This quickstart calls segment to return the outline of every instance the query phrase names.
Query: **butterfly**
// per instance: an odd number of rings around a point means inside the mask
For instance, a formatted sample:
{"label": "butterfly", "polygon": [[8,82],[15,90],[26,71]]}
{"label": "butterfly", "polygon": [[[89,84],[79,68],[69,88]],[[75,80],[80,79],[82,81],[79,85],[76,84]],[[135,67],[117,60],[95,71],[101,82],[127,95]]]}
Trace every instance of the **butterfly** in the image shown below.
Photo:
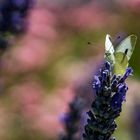
{"label": "butterfly", "polygon": [[113,67],[113,70],[114,74],[119,75],[123,75],[125,73],[127,66],[128,68],[130,58],[131,58],[133,52],[136,44],[137,36],[133,35],[133,34],[127,37],[123,40],[116,46],[114,47],[111,37],[108,33],[106,36],[105,43],[105,60],[109,61]]}

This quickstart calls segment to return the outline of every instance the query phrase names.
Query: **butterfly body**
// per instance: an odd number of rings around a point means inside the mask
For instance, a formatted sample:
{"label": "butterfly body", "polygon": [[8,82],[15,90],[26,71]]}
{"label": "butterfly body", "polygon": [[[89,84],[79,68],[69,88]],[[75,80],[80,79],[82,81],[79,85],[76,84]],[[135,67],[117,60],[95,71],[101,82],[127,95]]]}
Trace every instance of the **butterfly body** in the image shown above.
{"label": "butterfly body", "polygon": [[105,47],[105,59],[111,63],[113,67],[114,70],[113,70],[116,75],[122,75],[126,72],[125,71],[129,64],[129,61],[134,50],[137,38],[135,35],[131,35],[127,37],[122,41],[121,41],[119,45],[114,48],[114,46],[111,39],[110,35],[107,34],[106,36]]}

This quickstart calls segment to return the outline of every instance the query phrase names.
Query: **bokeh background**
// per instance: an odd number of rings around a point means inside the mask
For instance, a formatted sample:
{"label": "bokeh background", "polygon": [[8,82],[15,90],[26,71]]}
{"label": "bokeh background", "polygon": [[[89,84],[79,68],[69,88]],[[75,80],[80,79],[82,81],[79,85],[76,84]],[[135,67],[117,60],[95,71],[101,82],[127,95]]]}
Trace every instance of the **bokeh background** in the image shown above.
{"label": "bokeh background", "polygon": [[33,7],[29,12],[26,20],[28,21],[27,30],[24,34],[17,36],[12,39],[12,44],[1,57],[0,76],[0,136],[0,140],[57,140],[60,133],[63,133],[62,116],[68,109],[68,104],[72,101],[75,94],[80,94],[88,99],[94,98],[91,82],[92,82],[94,73],[96,73],[103,61],[105,36],[108,33],[114,38],[121,34],[135,34],[138,38],[135,50],[130,61],[130,66],[132,66],[134,70],[134,75],[127,81],[129,88],[127,96],[127,100],[123,107],[123,111],[121,115],[117,120],[118,124],[118,128],[114,135],[119,140],[140,140],[140,136],[137,136],[140,132],[140,49],[140,0],[60,0],[36,0]]}

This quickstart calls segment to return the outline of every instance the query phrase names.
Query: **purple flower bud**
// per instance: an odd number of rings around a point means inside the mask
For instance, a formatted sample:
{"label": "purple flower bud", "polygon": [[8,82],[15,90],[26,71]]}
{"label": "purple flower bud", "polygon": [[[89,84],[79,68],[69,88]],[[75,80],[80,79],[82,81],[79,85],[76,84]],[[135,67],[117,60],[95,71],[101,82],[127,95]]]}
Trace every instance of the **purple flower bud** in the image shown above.
{"label": "purple flower bud", "polygon": [[111,69],[111,66],[109,62],[107,61],[106,60],[105,65],[106,69],[109,70]]}
{"label": "purple flower bud", "polygon": [[101,83],[98,77],[99,76],[95,76],[94,79],[95,80],[93,84],[93,88],[98,91],[100,89]]}
{"label": "purple flower bud", "polygon": [[[116,79],[114,80],[113,81],[111,87],[113,89],[117,86],[118,82]],[[113,90],[112,89],[112,91],[113,91]]]}
{"label": "purple flower bud", "polygon": [[120,82],[123,83],[128,77],[129,76],[133,73],[133,72],[132,68],[128,67],[126,70],[125,74],[124,75],[121,79]]}

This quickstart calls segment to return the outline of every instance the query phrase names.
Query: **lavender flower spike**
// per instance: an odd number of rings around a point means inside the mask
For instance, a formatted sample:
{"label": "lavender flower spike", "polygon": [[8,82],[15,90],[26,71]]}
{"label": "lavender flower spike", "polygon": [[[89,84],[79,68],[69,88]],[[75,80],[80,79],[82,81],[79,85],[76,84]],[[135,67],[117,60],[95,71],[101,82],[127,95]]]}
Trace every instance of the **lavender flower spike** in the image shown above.
{"label": "lavender flower spike", "polygon": [[80,134],[78,134],[80,121],[81,117],[81,115],[83,107],[83,99],[78,97],[79,96],[76,96],[73,101],[69,104],[69,112],[66,113],[64,119],[63,117],[63,122],[65,130],[66,131],[65,134],[61,134],[61,135],[59,139],[60,140],[79,140]]}
{"label": "lavender flower spike", "polygon": [[122,76],[117,76],[113,74],[112,75],[112,71],[111,66],[109,62],[105,62],[104,66],[103,67],[100,71],[99,75],[96,75],[93,84],[93,89],[95,90],[96,96],[96,97],[92,104],[91,110],[87,113],[89,117],[87,121],[87,125],[85,127],[85,131],[83,135],[84,140],[115,140],[115,138],[113,137],[111,137],[117,127],[115,120],[120,114],[122,110],[122,104],[126,99],[126,93],[128,89],[127,85],[126,85],[125,81],[129,75],[131,75],[133,71],[132,70],[131,68],[127,68],[125,74]]}

